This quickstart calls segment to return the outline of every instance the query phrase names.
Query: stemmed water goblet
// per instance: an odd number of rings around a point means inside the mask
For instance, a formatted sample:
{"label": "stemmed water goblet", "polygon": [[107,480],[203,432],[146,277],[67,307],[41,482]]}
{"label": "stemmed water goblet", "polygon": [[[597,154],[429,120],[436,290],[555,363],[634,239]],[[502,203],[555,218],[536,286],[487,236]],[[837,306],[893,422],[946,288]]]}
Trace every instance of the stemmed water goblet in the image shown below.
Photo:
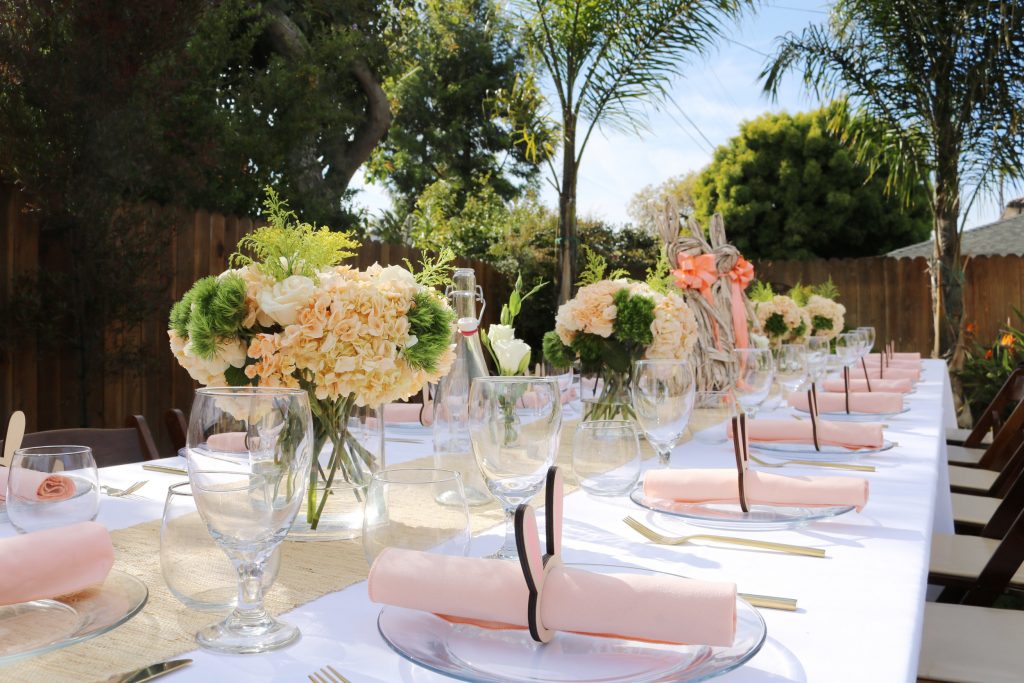
{"label": "stemmed water goblet", "polygon": [[733,352],[734,360],[738,364],[737,377],[734,392],[736,398],[746,414],[751,418],[755,417],[758,409],[768,396],[774,379],[775,370],[771,351],[767,349],[749,348],[735,348]]}
{"label": "stemmed water goblet", "polygon": [[775,364],[776,379],[786,392],[786,398],[791,393],[798,390],[802,386],[808,375],[808,352],[806,344],[782,344],[778,350]]}
{"label": "stemmed water goblet", "polygon": [[839,334],[836,340],[836,354],[842,367],[851,368],[856,363],[860,356],[860,351],[864,344],[861,335],[856,332],[848,332]]}
{"label": "stemmed water goblet", "polygon": [[562,418],[559,383],[556,378],[530,377],[480,377],[473,380],[469,396],[469,414],[470,434],[474,455],[488,489],[504,508],[506,522],[506,533],[503,546],[489,557],[499,559],[514,559],[518,557],[514,535],[513,518],[516,507],[531,500],[542,489],[548,469],[555,461]]}
{"label": "stemmed water goblet", "polygon": [[876,339],[876,332],[874,326],[863,326],[856,328],[858,332],[863,332],[866,338],[867,349],[864,355],[869,354],[873,349]]}
{"label": "stemmed water goblet", "polygon": [[830,341],[827,337],[821,336],[812,336],[807,339],[806,345],[807,347],[807,362],[808,372],[811,382],[816,383],[820,381],[826,371],[830,352]]}
{"label": "stemmed water goblet", "polygon": [[312,421],[307,392],[298,389],[235,387],[198,389],[193,405],[188,434],[188,461],[189,479],[196,507],[215,543],[227,554],[237,572],[239,586],[237,606],[224,620],[201,630],[195,637],[200,646],[216,651],[242,654],[262,652],[283,647],[297,640],[300,631],[294,626],[274,619],[263,606],[265,564],[290,530],[306,491],[314,443]]}
{"label": "stemmed water goblet", "polygon": [[668,468],[672,450],[684,436],[693,409],[695,389],[695,378],[691,363],[685,360],[667,359],[637,360],[633,366],[633,378],[631,388],[631,404],[637,422],[649,442],[658,454],[659,463]]}

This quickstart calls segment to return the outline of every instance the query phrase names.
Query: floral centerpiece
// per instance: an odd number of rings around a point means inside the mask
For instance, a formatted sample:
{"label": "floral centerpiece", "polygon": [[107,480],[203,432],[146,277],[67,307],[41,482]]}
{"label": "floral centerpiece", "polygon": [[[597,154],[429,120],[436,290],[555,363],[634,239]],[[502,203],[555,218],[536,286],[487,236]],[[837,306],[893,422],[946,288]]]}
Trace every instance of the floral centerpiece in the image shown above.
{"label": "floral centerpiece", "polygon": [[776,348],[786,343],[799,343],[805,339],[811,327],[809,315],[789,296],[776,294],[769,283],[759,282],[752,287],[749,295],[754,307],[758,333],[767,337],[772,348]]}
{"label": "floral centerpiece", "polygon": [[843,330],[845,322],[844,318],[846,310],[844,306],[836,301],[839,296],[839,291],[830,277],[827,282],[814,286],[808,286],[799,284],[790,290],[789,296],[801,306],[810,322],[811,330],[810,335],[827,337],[830,341],[838,336]]}
{"label": "floral centerpiece", "polygon": [[588,263],[579,283],[580,288],[574,298],[560,307],[557,313],[555,329],[545,334],[543,344],[545,358],[555,367],[566,368],[579,358],[583,374],[599,374],[603,381],[601,392],[585,419],[611,419],[629,413],[629,392],[633,360],[642,359],[684,359],[689,357],[697,339],[697,323],[691,311],[679,295],[670,291],[664,278],[654,277],[645,282],[626,279],[624,271],[616,271],[606,278],[607,263],[599,255],[589,252]]}
{"label": "floral centerpiece", "polygon": [[268,224],[243,237],[229,262],[234,268],[198,281],[171,310],[169,336],[173,355],[195,380],[207,386],[246,385],[302,388],[308,392],[314,420],[315,446],[322,459],[311,470],[304,521],[316,531],[338,476],[353,489],[356,499],[379,464],[352,433],[348,423],[355,410],[406,398],[447,373],[455,357],[451,341],[455,313],[434,287],[447,281],[452,253],[444,253],[414,274],[411,267],[373,265],[364,271],[340,264],[358,244],[347,234],[303,223],[270,188],[265,202]]}

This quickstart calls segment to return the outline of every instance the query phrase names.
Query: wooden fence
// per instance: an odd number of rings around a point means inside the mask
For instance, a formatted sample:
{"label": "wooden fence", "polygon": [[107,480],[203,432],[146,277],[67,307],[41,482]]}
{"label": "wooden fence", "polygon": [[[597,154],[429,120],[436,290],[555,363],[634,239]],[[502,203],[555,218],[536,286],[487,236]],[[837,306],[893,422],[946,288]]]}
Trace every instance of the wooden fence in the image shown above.
{"label": "wooden fence", "polygon": [[[841,292],[841,301],[847,309],[846,321],[849,326],[873,325],[880,340],[895,340],[898,350],[918,351],[927,357],[931,354],[934,336],[931,309],[930,279],[927,259],[921,257],[910,259],[872,257],[868,258],[803,261],[764,261],[754,264],[758,279],[789,287],[797,283],[817,284],[831,277]],[[1021,308],[1024,301],[1024,258],[1014,255],[971,257],[965,265],[965,323],[977,325],[976,338],[984,344],[990,343],[1009,319],[1017,327],[1012,308]]]}
{"label": "wooden fence", "polygon": [[[53,351],[41,346],[32,334],[6,330],[13,343],[0,350],[0,439],[10,412],[19,408],[26,413],[28,431],[83,426],[120,427],[128,414],[144,414],[163,452],[170,451],[163,424],[163,414],[171,407],[189,408],[196,385],[178,365],[169,350],[167,334],[167,311],[199,277],[222,272],[239,238],[254,228],[252,220],[202,211],[189,213],[167,209],[172,217],[166,257],[169,266],[161,281],[162,294],[154,304],[152,317],[144,324],[106,339],[109,347],[119,346],[126,338],[141,348],[147,371],[141,375],[129,368],[122,372],[107,370],[102,377],[102,387],[92,386],[86,418],[82,418],[80,364],[72,350]],[[69,256],[60,238],[40,228],[32,213],[27,213],[25,197],[9,185],[0,184],[0,311],[11,299],[20,277],[31,276],[43,268],[59,267]],[[497,321],[501,301],[508,297],[507,279],[487,263],[457,258],[459,267],[472,267],[491,304],[485,312],[485,324]],[[351,262],[361,268],[379,261],[382,265],[401,264],[405,258],[416,264],[421,257],[420,250],[371,242],[363,246]]]}

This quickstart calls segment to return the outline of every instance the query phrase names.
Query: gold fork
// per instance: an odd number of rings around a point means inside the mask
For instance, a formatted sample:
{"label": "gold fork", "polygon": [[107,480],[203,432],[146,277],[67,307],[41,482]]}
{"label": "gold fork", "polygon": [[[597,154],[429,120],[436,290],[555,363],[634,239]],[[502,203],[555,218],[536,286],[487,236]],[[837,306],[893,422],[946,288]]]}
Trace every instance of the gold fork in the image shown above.
{"label": "gold fork", "polygon": [[772,463],[762,460],[751,454],[749,457],[751,461],[765,467],[776,468],[784,467],[788,465],[796,465],[839,469],[855,471],[870,472],[876,471],[875,466],[827,462],[804,460],[786,460],[779,463]]}
{"label": "gold fork", "polygon": [[132,484],[125,489],[121,489],[105,485],[100,486],[101,492],[112,497],[125,497],[130,495],[141,489],[144,485],[148,483],[148,480],[143,480]]}
{"label": "gold fork", "polygon": [[791,554],[822,558],[827,557],[823,549],[801,546],[715,535],[698,534],[676,537],[665,536],[645,526],[633,518],[628,516],[622,520],[630,527],[654,543],[665,545],[682,545],[699,540],[736,545]]}
{"label": "gold fork", "polygon": [[328,665],[308,676],[309,680],[313,683],[351,683],[348,679],[335,670],[332,666]]}

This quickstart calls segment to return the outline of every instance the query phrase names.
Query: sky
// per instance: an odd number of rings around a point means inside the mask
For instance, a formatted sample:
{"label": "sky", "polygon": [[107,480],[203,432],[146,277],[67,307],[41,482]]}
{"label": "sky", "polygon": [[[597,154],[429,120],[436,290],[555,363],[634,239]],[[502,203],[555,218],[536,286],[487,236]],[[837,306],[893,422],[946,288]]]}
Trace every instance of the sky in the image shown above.
{"label": "sky", "polygon": [[[600,130],[591,136],[580,166],[577,206],[579,215],[594,216],[617,224],[629,221],[627,209],[630,198],[647,185],[657,185],[670,177],[701,169],[712,159],[712,150],[738,134],[740,124],[767,111],[804,111],[818,107],[820,102],[803,92],[795,76],[786,78],[775,102],[763,93],[757,78],[778,36],[802,30],[808,23],[825,21],[830,3],[823,0],[765,0],[756,13],[747,15],[739,25],[731,28],[715,50],[706,57],[693,57],[670,86],[671,101],[648,109],[648,131],[641,136]],[[353,180],[352,187],[362,190],[354,202],[376,213],[391,204],[382,187],[366,184],[360,172]],[[995,200],[980,202],[967,218],[968,228],[999,219],[1000,207]],[[542,177],[542,200],[551,207],[557,206],[557,194],[552,188]]]}

